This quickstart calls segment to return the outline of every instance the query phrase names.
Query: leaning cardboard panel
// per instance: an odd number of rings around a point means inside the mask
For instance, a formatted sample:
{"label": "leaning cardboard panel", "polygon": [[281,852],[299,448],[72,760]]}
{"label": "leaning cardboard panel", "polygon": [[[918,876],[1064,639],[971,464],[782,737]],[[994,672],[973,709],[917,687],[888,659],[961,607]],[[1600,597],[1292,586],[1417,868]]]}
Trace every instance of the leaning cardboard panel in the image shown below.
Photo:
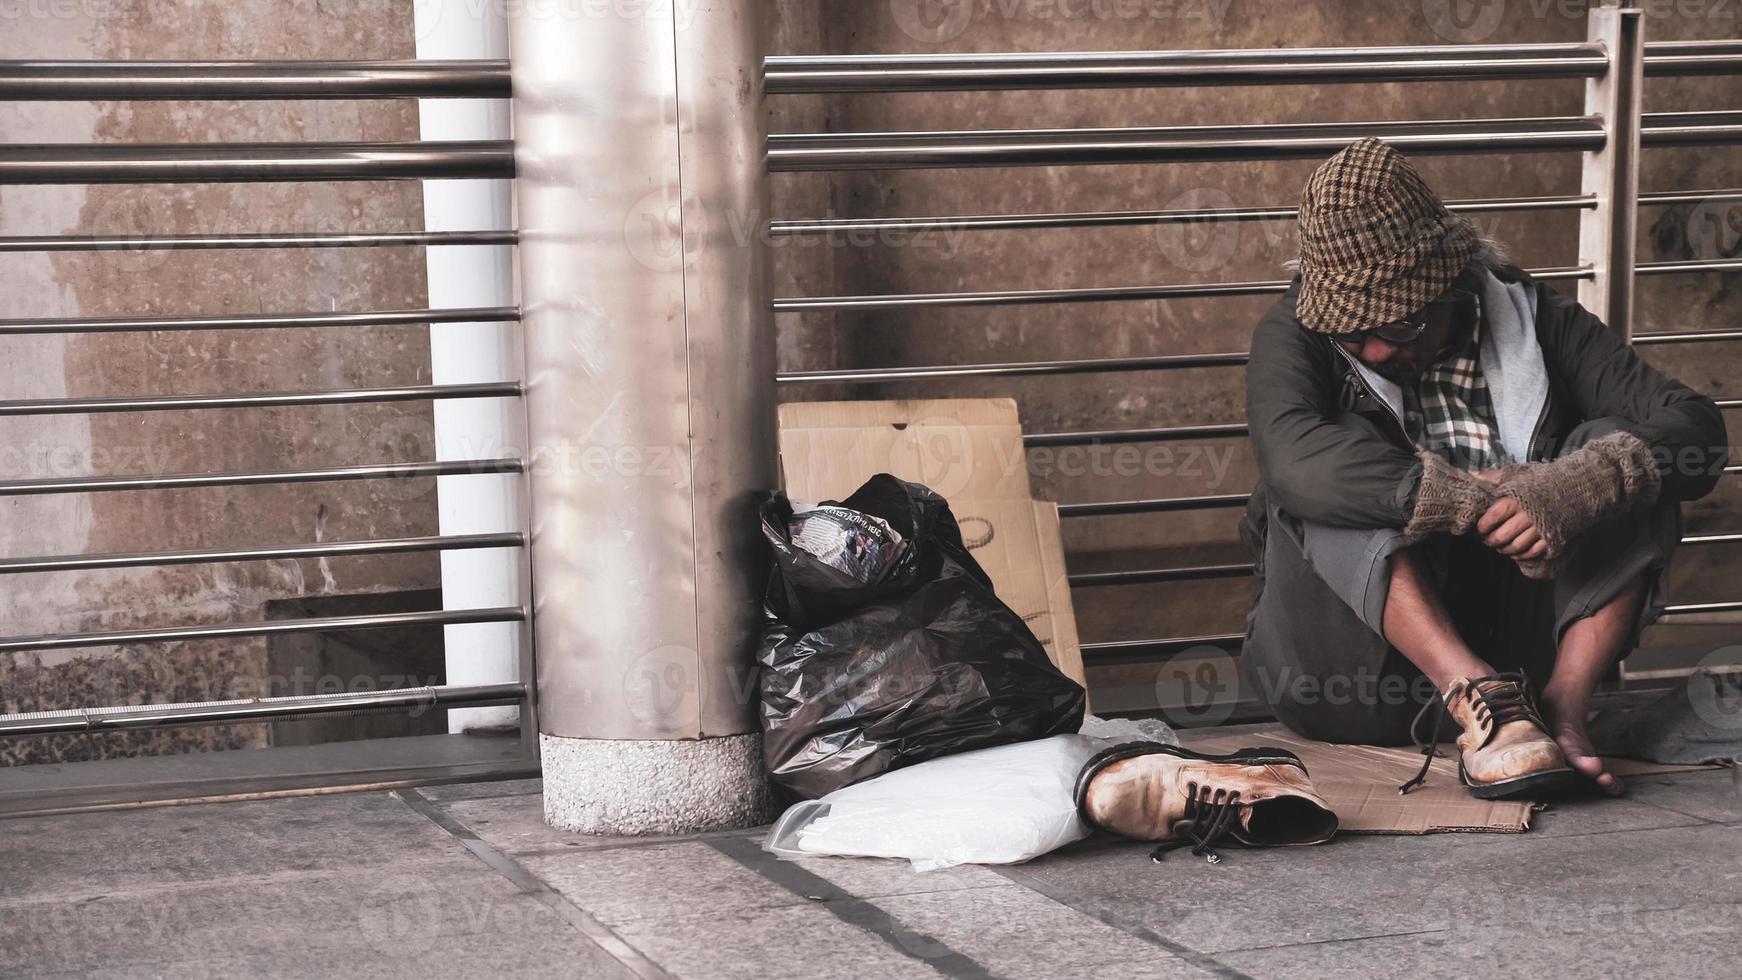
{"label": "leaning cardboard panel", "polygon": [[970,551],[990,576],[999,597],[1025,619],[1063,673],[1084,684],[1084,673],[1066,576],[1056,504],[1031,500],[1026,457],[1015,401],[1008,399],[954,399],[947,400],[786,403],[779,408],[780,446],[785,489],[792,499],[810,502],[845,498],[871,476],[883,472],[928,486],[948,500]]}

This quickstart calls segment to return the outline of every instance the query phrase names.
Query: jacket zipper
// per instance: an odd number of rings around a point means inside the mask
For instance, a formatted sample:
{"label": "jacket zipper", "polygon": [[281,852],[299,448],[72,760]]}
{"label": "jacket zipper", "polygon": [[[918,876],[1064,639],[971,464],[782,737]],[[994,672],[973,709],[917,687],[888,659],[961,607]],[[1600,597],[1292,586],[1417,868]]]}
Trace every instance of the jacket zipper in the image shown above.
{"label": "jacket zipper", "polygon": [[1524,457],[1521,462],[1529,463],[1536,461],[1536,452],[1540,435],[1549,412],[1549,406],[1552,395],[1552,390],[1545,395],[1544,402],[1529,439],[1529,443],[1525,450]]}
{"label": "jacket zipper", "polygon": [[1346,362],[1345,381],[1353,380],[1372,400],[1384,408],[1387,415],[1391,417],[1397,425],[1397,429],[1406,444],[1410,442],[1406,426],[1402,417],[1383,399],[1378,396],[1360,375],[1351,356],[1333,341],[1329,341],[1331,345]]}

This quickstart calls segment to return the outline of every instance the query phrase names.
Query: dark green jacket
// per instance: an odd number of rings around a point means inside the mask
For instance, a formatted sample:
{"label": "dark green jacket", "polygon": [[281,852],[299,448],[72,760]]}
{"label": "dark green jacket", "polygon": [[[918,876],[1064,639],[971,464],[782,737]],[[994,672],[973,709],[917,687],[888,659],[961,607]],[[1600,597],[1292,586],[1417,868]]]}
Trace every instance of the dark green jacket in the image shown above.
{"label": "dark green jacket", "polygon": [[[1299,277],[1262,318],[1254,332],[1246,378],[1247,416],[1260,477],[1243,530],[1249,545],[1261,546],[1270,502],[1296,518],[1328,525],[1360,528],[1403,527],[1410,518],[1422,467],[1394,412],[1360,380],[1329,338],[1302,327],[1294,313]],[[1650,367],[1595,316],[1514,267],[1495,271],[1500,280],[1521,283],[1537,292],[1535,329],[1549,376],[1548,405],[1528,451],[1530,460],[1548,459],[1571,428],[1591,418],[1618,416],[1631,421],[1631,430],[1654,448],[1662,474],[1661,499],[1692,500],[1711,492],[1728,459],[1726,424],[1713,401]],[[1335,420],[1346,411],[1369,416],[1387,438]]]}

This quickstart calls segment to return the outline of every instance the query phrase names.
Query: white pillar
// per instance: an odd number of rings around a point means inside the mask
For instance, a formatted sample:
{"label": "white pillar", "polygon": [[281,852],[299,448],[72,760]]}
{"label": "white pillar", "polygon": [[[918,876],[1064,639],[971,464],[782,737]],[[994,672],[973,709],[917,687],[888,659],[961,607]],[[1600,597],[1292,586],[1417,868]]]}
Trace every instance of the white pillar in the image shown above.
{"label": "white pillar", "polygon": [[[508,55],[507,25],[502,3],[492,0],[416,0],[414,4],[418,59],[505,59]],[[431,308],[505,306],[515,303],[512,246],[442,246],[427,248],[428,297]],[[519,379],[521,363],[512,323],[455,323],[430,326],[431,374],[433,384],[458,384]],[[436,456],[443,460],[513,456],[522,444],[519,406],[513,399],[459,399],[434,403]],[[439,528],[442,535],[502,532],[518,529],[516,475],[468,475],[437,478]],[[444,608],[520,605],[520,552],[510,549],[448,551],[441,554]],[[513,228],[511,182],[503,180],[430,180],[423,183],[425,228],[433,231]],[[445,626],[447,684],[478,684],[516,680],[520,623],[490,623]],[[419,102],[420,132],[423,140],[509,139],[511,110],[504,99],[424,99]],[[450,732],[517,724],[518,706],[449,709]]]}

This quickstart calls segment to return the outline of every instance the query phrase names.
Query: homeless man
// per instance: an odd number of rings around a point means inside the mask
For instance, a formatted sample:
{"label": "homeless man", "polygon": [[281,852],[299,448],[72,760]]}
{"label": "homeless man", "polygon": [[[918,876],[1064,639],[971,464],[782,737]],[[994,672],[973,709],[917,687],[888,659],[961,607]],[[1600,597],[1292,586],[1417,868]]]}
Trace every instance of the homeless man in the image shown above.
{"label": "homeless man", "polygon": [[1366,138],[1340,151],[1310,176],[1301,199],[1299,276],[1255,328],[1247,374],[1247,412],[1260,478],[1241,529],[1261,574],[1261,593],[1247,620],[1246,677],[1289,729],[1330,742],[1398,745],[1456,731],[1462,782],[1475,797],[1501,798],[1561,789],[1585,779],[1611,795],[1623,790],[1593,751],[1585,730],[1593,687],[1663,609],[1663,571],[1680,537],[1679,503],[1709,493],[1727,461],[1725,422],[1712,401],[1648,366],[1596,317],[1511,265],[1470,223],[1452,215],[1409,163],[1385,142]]}

